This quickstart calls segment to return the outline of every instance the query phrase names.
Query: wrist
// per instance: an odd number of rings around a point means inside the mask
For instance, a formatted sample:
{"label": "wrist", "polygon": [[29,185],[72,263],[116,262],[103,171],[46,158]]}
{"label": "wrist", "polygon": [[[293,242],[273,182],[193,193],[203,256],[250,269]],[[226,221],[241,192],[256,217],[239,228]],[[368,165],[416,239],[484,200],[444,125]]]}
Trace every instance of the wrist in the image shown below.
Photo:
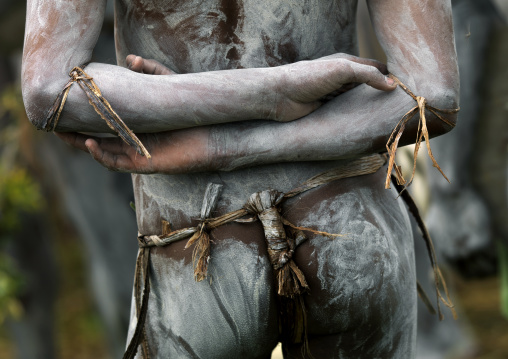
{"label": "wrist", "polygon": [[265,118],[269,120],[278,121],[280,120],[282,114],[281,109],[284,102],[284,98],[282,88],[283,78],[283,74],[280,67],[273,67],[265,69],[269,71],[264,82],[264,88],[266,93],[265,97],[266,97],[265,105],[268,111]]}
{"label": "wrist", "polygon": [[264,145],[263,137],[259,137],[259,129],[260,123],[256,121],[247,123],[233,123],[229,124],[212,126],[210,129],[209,152],[209,162],[211,165],[211,170],[222,171],[230,171],[266,163],[265,158],[270,151],[263,151]]}
{"label": "wrist", "polygon": [[231,164],[234,157],[233,150],[231,143],[231,133],[225,132],[225,125],[214,125],[208,127],[207,156],[207,169],[211,171],[226,171],[231,170]]}

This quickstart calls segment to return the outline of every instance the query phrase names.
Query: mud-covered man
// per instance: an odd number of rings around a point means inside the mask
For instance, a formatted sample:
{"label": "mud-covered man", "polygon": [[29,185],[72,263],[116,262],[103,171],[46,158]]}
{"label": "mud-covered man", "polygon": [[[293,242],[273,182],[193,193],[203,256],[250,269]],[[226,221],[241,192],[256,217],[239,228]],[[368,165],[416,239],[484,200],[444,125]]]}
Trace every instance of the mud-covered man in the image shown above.
{"label": "mud-covered man", "polygon": [[[78,86],[72,87],[56,130],[64,141],[91,153],[94,158],[109,169],[132,172],[139,230],[143,235],[159,234],[162,218],[177,229],[196,224],[205,188],[210,181],[224,185],[216,215],[241,208],[251,193],[271,188],[284,192],[315,175],[355,157],[381,152],[398,120],[416,103],[387,77],[385,65],[352,56],[357,52],[355,29],[356,0],[319,0],[147,1],[116,0],[116,48],[119,67],[90,62],[85,69],[126,124],[137,133],[153,157],[142,157],[120,140],[94,138],[77,132],[110,132]],[[415,352],[416,296],[412,236],[407,212],[392,190],[384,190],[384,170],[376,173],[329,183],[287,201],[281,211],[291,223],[348,236],[337,239],[313,236],[296,250],[294,260],[304,273],[311,290],[305,298],[309,348],[314,357],[357,358],[411,358]],[[151,292],[146,327],[150,357],[228,358],[268,358],[279,337],[275,286],[260,223],[233,223],[214,229],[209,273],[213,281],[193,282],[192,253],[180,242],[152,250]],[[370,0],[369,6],[374,28],[388,58],[388,69],[412,90],[437,108],[457,108],[458,77],[449,0]],[[35,126],[41,127],[50,108],[68,80],[69,69],[89,62],[100,29],[106,0],[28,0],[23,72],[23,93],[28,115]],[[364,83],[324,104],[319,99],[351,82]],[[446,132],[449,128],[428,113],[428,126],[432,137]],[[414,141],[417,121],[407,128],[401,143]],[[285,355],[296,357],[303,355],[299,345],[284,346]],[[137,322],[133,314],[131,336]]]}

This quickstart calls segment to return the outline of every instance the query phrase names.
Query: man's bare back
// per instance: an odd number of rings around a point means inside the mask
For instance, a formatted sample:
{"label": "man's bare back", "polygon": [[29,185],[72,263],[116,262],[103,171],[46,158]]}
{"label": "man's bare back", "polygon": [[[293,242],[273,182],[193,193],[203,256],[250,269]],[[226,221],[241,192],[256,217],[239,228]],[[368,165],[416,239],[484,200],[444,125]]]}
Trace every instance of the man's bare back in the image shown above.
{"label": "man's bare back", "polygon": [[[351,157],[380,151],[396,122],[413,101],[400,91],[385,93],[363,85],[336,98],[300,120],[288,124],[263,121],[235,122],[140,137],[154,150],[154,166],[131,153],[116,153],[115,143],[87,140],[86,145],[96,159],[111,168],[156,174],[133,174],[139,231],[146,235],[160,233],[161,219],[168,220],[176,230],[196,223],[206,185],[211,182],[224,184],[224,189],[216,215],[242,207],[251,193],[271,188],[285,192],[307,179]],[[338,181],[318,188],[287,202],[282,210],[289,220],[300,225],[334,233],[345,233],[346,237],[338,239],[313,236],[297,250],[295,260],[306,276],[311,289],[305,300],[308,313],[309,347],[314,357],[412,357],[415,343],[416,293],[411,229],[406,211],[396,199],[395,193],[383,189],[383,175],[381,171],[373,175]],[[156,60],[179,74],[246,68],[277,66],[339,53],[355,54],[355,1],[320,1],[302,2],[249,0],[228,2],[168,1],[116,1],[117,58],[119,65],[126,66],[125,59],[131,53]],[[152,250],[152,292],[146,326],[152,357],[268,357],[278,341],[278,321],[272,270],[266,254],[266,246],[260,224],[230,224],[211,232],[213,243],[210,262],[211,282],[193,282],[192,254],[181,242]],[[372,0],[382,41],[386,46],[392,71],[400,71],[401,77],[425,96],[452,107],[454,96],[454,53],[448,42],[450,34],[439,40],[428,28],[417,37],[423,60],[411,55],[412,43],[400,46],[404,39],[397,24],[387,25],[389,11],[398,8],[401,16],[409,15],[404,24],[417,33],[423,31],[421,22],[411,25],[411,21],[421,15],[415,3],[382,5]],[[160,131],[162,124],[143,131],[134,107],[126,104],[125,115],[140,132]],[[412,67],[421,70],[441,72],[436,84],[419,83],[420,73],[410,74]],[[296,78],[294,71],[309,71],[308,63],[299,67],[280,67],[281,80]],[[68,124],[83,115],[86,104],[74,93],[76,107],[82,106],[81,115],[68,114]],[[448,8],[434,5],[432,17],[448,19]],[[98,82],[109,74],[99,66],[91,64],[90,68]],[[85,137],[63,137],[79,147],[85,148]],[[141,90],[164,101],[164,93],[150,87]],[[293,111],[295,106],[285,103],[274,111],[283,113]],[[287,346],[284,351],[295,356],[301,355],[300,347]],[[157,109],[147,105],[148,117],[157,119]],[[195,92],[190,95],[208,99],[211,91]],[[185,103],[186,87],[181,87],[176,95]],[[139,107],[144,105],[132,90],[132,103]],[[444,131],[437,123],[431,124],[434,135]],[[112,103],[126,101],[111,91]],[[306,86],[299,86],[297,94],[306,97]],[[193,126],[214,123],[198,118]],[[222,116],[221,107],[213,107],[217,118]],[[180,165],[171,164],[166,158],[176,158]],[[68,129],[80,129],[79,125],[69,125]],[[109,80],[102,80],[106,89]]]}
{"label": "man's bare back", "polygon": [[[405,357],[411,351],[415,325],[415,297],[411,237],[408,220],[392,193],[384,192],[382,175],[374,175],[324,187],[291,202],[282,210],[296,223],[335,233],[348,233],[347,238],[333,240],[318,236],[297,250],[297,261],[310,283],[311,293],[306,299],[309,316],[310,351],[317,357],[343,350],[354,356],[361,354],[386,356],[390,353]],[[149,12],[150,5],[119,7],[118,19],[129,19],[127,24],[119,23],[119,61],[134,53],[158,60],[179,73],[240,68],[275,66],[321,57],[339,52],[354,53],[355,3],[351,2],[330,8],[330,3],[318,1],[299,6],[270,2],[246,1],[235,6],[212,2],[202,5],[186,2],[178,5],[160,21],[156,20],[166,7],[159,5]],[[192,253],[183,249],[184,243],[153,251],[155,289],[147,324],[150,347],[157,358],[170,353],[178,357],[191,356],[192,351],[197,357],[267,357],[278,340],[278,323],[272,269],[267,257],[263,233],[252,225],[230,225],[211,232],[215,243],[212,248],[210,267],[211,282],[192,282]],[[139,230],[143,234],[159,233],[162,218],[170,221],[174,228],[182,228],[196,223],[207,182],[224,184],[219,214],[241,208],[251,193],[271,188],[285,192],[318,173],[339,165],[331,161],[326,162],[273,164],[223,173],[203,173],[188,175],[133,175],[138,213]],[[384,331],[383,340],[392,337],[389,345],[370,339],[372,327]],[[293,26],[319,17],[321,26]],[[136,37],[123,30],[132,28],[133,22],[138,30]],[[398,220],[386,220],[388,212]],[[397,228],[396,222],[405,223],[402,229]],[[255,19],[246,14],[263,14]],[[404,303],[396,304],[397,298],[404,298]],[[208,335],[210,341],[198,345]],[[168,311],[169,305],[180,309]],[[397,237],[406,239],[397,244]],[[366,291],[372,291],[371,297],[365,295]],[[397,337],[401,344],[393,344]],[[188,326],[189,322],[202,324]],[[392,291],[394,299],[388,299]]]}
{"label": "man's bare back", "polygon": [[[355,32],[356,1],[308,1],[297,4],[292,2],[246,1],[224,1],[216,0],[207,2],[197,1],[152,1],[117,1],[117,58],[122,65],[127,55],[131,53],[158,60],[178,73],[186,73],[240,68],[277,66],[294,62],[313,59],[341,52],[355,54],[357,44],[353,41]],[[319,26],[315,25],[318,18]]]}

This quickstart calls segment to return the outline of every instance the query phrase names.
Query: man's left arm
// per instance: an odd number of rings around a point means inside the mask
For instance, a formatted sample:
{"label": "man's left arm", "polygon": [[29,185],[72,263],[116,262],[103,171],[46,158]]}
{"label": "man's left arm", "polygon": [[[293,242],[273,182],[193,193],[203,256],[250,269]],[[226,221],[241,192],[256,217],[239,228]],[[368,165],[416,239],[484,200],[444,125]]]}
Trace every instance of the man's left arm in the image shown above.
{"label": "man's left arm", "polygon": [[[115,140],[97,141],[88,138],[85,148],[85,137],[67,135],[65,140],[91,152],[95,159],[111,169],[135,172],[154,172],[169,173],[211,170],[228,170],[267,163],[342,159],[382,152],[392,131],[404,114],[417,104],[414,100],[400,88],[392,92],[378,91],[363,84],[337,97],[306,117],[289,123],[278,123],[258,121],[217,125],[155,135],[151,141],[156,154],[150,164],[126,148],[120,148]],[[378,38],[387,56],[389,71],[393,73],[417,95],[425,97],[428,103],[436,108],[451,109],[458,107],[459,82],[453,33],[450,2],[441,0],[369,0],[369,7]],[[431,114],[427,112],[427,125],[431,138],[446,132],[452,128]],[[418,128],[418,121],[414,119],[408,124],[400,142],[401,146],[414,142]],[[207,148],[206,153],[195,153],[191,156],[183,156],[186,147],[192,154],[192,148],[196,148],[196,140]],[[456,115],[446,115],[448,121],[455,123]]]}
{"label": "man's left arm", "polygon": [[[382,92],[361,85],[336,98],[309,115],[297,121],[277,125],[267,123],[245,126],[238,124],[212,128],[218,141],[213,144],[224,169],[233,169],[242,165],[275,162],[342,159],[386,151],[387,141],[398,122],[417,102],[400,88],[392,92]],[[397,76],[415,95],[424,97],[429,105],[441,109],[458,109],[459,79],[453,31],[451,5],[448,0],[370,0],[368,4],[376,35],[387,56],[387,66],[389,71]],[[427,124],[430,138],[446,133],[453,128],[427,111]],[[415,117],[408,125],[400,141],[401,146],[414,143],[418,129],[418,121]],[[442,116],[452,123],[456,123],[456,114]]]}

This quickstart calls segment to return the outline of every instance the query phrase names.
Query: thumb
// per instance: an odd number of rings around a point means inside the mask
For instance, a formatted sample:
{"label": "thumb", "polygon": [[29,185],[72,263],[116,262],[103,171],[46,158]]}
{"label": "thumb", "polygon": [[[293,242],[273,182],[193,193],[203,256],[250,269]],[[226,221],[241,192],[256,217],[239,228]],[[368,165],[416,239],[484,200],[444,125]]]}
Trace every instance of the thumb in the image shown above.
{"label": "thumb", "polygon": [[348,83],[350,82],[364,83],[376,89],[386,91],[390,91],[394,90],[397,86],[395,82],[390,78],[379,71],[379,69],[373,66],[358,63],[352,61],[348,61],[349,70],[345,77],[349,79]]}

